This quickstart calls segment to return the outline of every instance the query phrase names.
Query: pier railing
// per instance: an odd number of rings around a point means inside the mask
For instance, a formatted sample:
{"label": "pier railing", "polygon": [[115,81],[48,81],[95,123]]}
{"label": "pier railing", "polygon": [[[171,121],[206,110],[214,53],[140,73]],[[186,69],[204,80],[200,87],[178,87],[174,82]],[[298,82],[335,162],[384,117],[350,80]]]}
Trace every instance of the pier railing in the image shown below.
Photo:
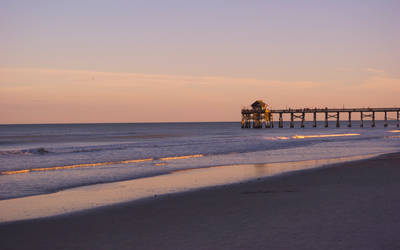
{"label": "pier railing", "polygon": [[364,127],[364,118],[371,118],[371,126],[376,127],[376,113],[384,113],[384,127],[388,127],[388,113],[395,113],[397,118],[397,127],[400,127],[399,114],[400,116],[400,108],[344,108],[340,109],[334,108],[313,108],[293,109],[290,108],[286,109],[279,109],[275,110],[263,109],[242,109],[242,128],[274,128],[274,114],[278,114],[278,127],[282,129],[284,120],[283,118],[284,114],[290,114],[290,128],[294,128],[294,122],[296,119],[301,121],[301,127],[305,127],[306,114],[313,114],[313,127],[317,127],[317,114],[324,114],[325,119],[324,126],[329,127],[329,118],[333,118],[336,119],[336,127],[340,127],[340,116],[346,112],[348,115],[348,121],[347,126],[352,128],[352,113],[360,113],[360,127]]}

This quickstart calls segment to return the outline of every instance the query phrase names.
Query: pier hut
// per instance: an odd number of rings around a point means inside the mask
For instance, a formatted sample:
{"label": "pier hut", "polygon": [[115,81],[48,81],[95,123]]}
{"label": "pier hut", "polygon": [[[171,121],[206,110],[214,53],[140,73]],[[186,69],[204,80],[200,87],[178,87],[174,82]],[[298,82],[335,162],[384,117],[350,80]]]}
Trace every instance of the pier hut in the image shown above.
{"label": "pier hut", "polygon": [[256,100],[255,102],[251,104],[251,109],[242,109],[242,118],[241,127],[244,128],[254,128],[271,127],[272,122],[271,121],[271,114],[267,104],[261,100]]}
{"label": "pier hut", "polygon": [[290,128],[294,128],[294,124],[295,120],[301,120],[300,127],[304,128],[305,126],[306,114],[312,114],[313,118],[313,127],[317,127],[317,114],[324,114],[325,119],[324,122],[324,127],[329,127],[329,119],[333,117],[336,121],[336,127],[341,127],[340,118],[341,114],[348,113],[348,119],[347,126],[352,128],[352,113],[360,113],[360,127],[364,127],[364,118],[371,118],[371,127],[376,127],[376,112],[384,113],[384,127],[388,127],[388,114],[395,114],[396,118],[392,119],[397,121],[396,126],[400,128],[400,108],[344,108],[340,109],[332,108],[317,108],[309,109],[311,108],[294,109],[290,108],[286,109],[280,109],[274,110],[269,108],[269,105],[261,100],[258,100],[251,104],[251,108],[243,108],[241,111],[242,117],[241,128],[273,128],[274,124],[273,119],[274,115],[278,115],[278,128],[283,128],[284,116],[285,114],[290,115]]}

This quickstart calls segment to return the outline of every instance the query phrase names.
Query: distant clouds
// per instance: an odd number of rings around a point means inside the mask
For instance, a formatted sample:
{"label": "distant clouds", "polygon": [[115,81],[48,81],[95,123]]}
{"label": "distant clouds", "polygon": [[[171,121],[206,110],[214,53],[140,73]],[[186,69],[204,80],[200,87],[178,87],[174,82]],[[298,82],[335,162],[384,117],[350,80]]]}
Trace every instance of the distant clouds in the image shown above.
{"label": "distant clouds", "polygon": [[400,79],[383,74],[383,71],[371,68],[365,70],[376,74],[366,76],[366,80],[355,85],[337,84],[327,84],[323,82],[299,81],[286,82],[262,79],[203,76],[160,75],[52,69],[28,68],[0,68],[0,123],[92,122],[152,122],[163,121],[167,122],[176,121],[234,121],[240,119],[240,108],[251,103],[255,99],[263,99],[275,108],[290,106],[295,107],[319,107],[329,106],[333,107],[348,106],[400,106],[399,98],[400,92]]}
{"label": "distant clouds", "polygon": [[337,71],[342,72],[350,72],[361,71],[373,73],[385,73],[385,70],[381,69],[377,69],[377,68],[370,67],[370,68],[359,69],[349,68],[338,68]]}
{"label": "distant clouds", "polygon": [[383,73],[386,72],[382,69],[370,68],[366,68],[365,71],[373,73]]}

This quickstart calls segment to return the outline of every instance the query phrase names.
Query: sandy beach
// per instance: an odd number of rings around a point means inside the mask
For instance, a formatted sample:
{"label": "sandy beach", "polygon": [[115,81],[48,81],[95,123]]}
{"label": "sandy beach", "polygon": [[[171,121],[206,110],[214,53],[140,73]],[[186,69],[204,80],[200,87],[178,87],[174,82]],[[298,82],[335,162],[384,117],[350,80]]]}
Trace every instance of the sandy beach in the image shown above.
{"label": "sandy beach", "polygon": [[0,224],[0,249],[400,249],[400,241],[398,237],[400,230],[400,181],[400,153],[379,156],[371,159],[339,164],[328,167],[302,171],[263,179],[247,183],[237,184],[165,196],[55,217]]}

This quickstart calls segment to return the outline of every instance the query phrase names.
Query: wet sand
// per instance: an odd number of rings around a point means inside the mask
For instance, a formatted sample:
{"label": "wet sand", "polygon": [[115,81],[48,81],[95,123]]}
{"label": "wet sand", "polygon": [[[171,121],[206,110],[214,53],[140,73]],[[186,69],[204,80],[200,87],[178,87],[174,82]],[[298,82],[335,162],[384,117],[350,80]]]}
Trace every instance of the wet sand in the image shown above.
{"label": "wet sand", "polygon": [[340,164],[328,167],[301,171],[242,184],[236,184],[197,191],[164,196],[146,200],[127,203],[56,217],[0,224],[0,249],[400,249],[400,182],[400,153],[378,156],[372,159]]}
{"label": "wet sand", "polygon": [[167,194],[178,193],[202,189],[208,187],[213,187],[243,182],[294,171],[315,168],[320,166],[338,163],[371,158],[377,155],[362,155],[357,156],[315,160],[310,160],[291,162],[235,165],[201,168],[180,170],[174,171],[168,174],[117,182],[108,183],[84,186],[62,190],[51,193],[5,200],[0,200],[0,223],[54,216],[69,213],[127,202],[145,199]]}

